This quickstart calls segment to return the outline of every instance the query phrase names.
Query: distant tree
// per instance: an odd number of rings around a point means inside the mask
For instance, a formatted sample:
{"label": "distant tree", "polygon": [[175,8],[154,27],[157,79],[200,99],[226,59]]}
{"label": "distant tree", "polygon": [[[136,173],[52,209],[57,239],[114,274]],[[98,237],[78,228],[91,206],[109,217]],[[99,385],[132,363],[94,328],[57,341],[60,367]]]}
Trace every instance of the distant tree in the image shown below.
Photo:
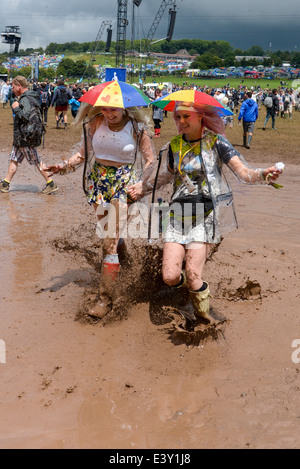
{"label": "distant tree", "polygon": [[192,62],[191,67],[191,68],[200,69],[209,69],[213,68],[222,67],[223,66],[223,62],[221,58],[217,56],[207,53],[198,57]]}
{"label": "distant tree", "polygon": [[231,53],[230,53],[225,57],[223,65],[226,67],[234,66],[235,64],[235,56],[233,52]]}
{"label": "distant tree", "polygon": [[273,62],[271,58],[264,58],[263,63],[262,61],[262,65],[268,67],[272,66]]}
{"label": "distant tree", "polygon": [[26,66],[28,67],[23,67],[20,69],[12,69],[11,71],[11,75],[14,77],[18,76],[16,75],[21,75],[29,79],[31,78],[31,70],[32,70],[30,66]]}
{"label": "distant tree", "polygon": [[244,55],[253,56],[263,56],[265,55],[265,51],[262,48],[262,47],[255,45],[253,45],[250,49],[246,50]]}
{"label": "distant tree", "polygon": [[75,76],[75,63],[72,59],[68,58],[63,58],[65,59],[62,59],[58,66],[57,70],[57,74],[62,76],[67,77]]}
{"label": "distant tree", "polygon": [[241,56],[245,55],[243,50],[239,49],[235,49],[234,52],[235,56]]}
{"label": "distant tree", "polygon": [[56,70],[52,67],[47,68],[39,67],[39,80],[42,81],[46,79],[46,78],[50,79],[54,79],[56,75]]}
{"label": "distant tree", "polygon": [[291,61],[293,66],[296,67],[300,67],[300,52],[296,52],[298,53],[294,53],[293,56],[292,61]]}

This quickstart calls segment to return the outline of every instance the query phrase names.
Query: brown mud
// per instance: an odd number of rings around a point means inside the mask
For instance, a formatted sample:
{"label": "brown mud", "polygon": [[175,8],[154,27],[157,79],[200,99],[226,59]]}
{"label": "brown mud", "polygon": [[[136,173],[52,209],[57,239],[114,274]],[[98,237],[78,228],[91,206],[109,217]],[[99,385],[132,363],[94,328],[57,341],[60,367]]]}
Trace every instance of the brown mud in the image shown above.
{"label": "brown mud", "polygon": [[[299,128],[300,112],[290,120],[277,119],[278,131],[262,131],[263,109],[254,133],[252,150],[241,149],[242,129],[236,125],[226,133],[229,139],[251,164],[262,166],[281,161],[287,164],[282,180],[283,189],[244,186],[232,180],[240,229],[227,235],[206,264],[205,276],[210,286],[213,308],[227,317],[226,323],[216,329],[186,333],[177,330],[183,319],[173,308],[186,306],[187,292],[175,292],[164,285],[161,276],[161,245],[127,242],[132,262],[123,268],[113,313],[103,320],[94,320],[86,315],[87,305],[97,300],[102,254],[101,242],[96,235],[94,210],[87,205],[81,186],[81,168],[74,174],[55,178],[60,188],[56,194],[49,196],[38,194],[44,180],[26,163],[21,165],[8,194],[0,194],[0,283],[1,315],[0,340],[5,342],[6,363],[0,363],[0,448],[114,448],[131,449],[258,448],[299,448],[299,426],[300,368],[292,343],[300,338],[299,249],[300,214]],[[58,162],[80,138],[80,130],[70,126],[67,131],[55,129],[52,111],[41,155],[47,164]],[[12,137],[11,111],[0,109],[0,176],[5,176]],[[157,148],[169,140],[175,131],[170,113],[163,123],[161,139],[154,139]]]}

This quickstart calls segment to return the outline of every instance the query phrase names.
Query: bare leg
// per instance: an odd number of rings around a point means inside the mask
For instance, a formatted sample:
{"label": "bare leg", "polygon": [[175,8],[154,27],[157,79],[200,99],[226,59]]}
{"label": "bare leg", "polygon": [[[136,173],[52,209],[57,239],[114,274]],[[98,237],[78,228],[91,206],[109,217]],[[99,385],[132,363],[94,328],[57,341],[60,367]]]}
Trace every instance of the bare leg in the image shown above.
{"label": "bare leg", "polygon": [[17,171],[18,167],[18,163],[13,161],[11,161],[9,165],[7,174],[5,179],[9,182],[11,182],[11,181],[15,175]]}
{"label": "bare leg", "polygon": [[202,243],[191,243],[187,249],[186,260],[186,269],[187,285],[190,290],[195,291],[201,288],[203,284],[203,278],[202,278],[204,266],[210,250],[211,245]]}
{"label": "bare leg", "polygon": [[169,286],[173,286],[177,285],[180,281],[182,268],[182,264],[185,256],[185,248],[183,245],[176,243],[165,243],[163,250],[162,273],[164,282]]}
{"label": "bare leg", "polygon": [[40,173],[47,183],[52,180],[52,179],[49,172],[45,171],[46,166],[45,166],[43,162],[39,163],[41,164],[36,164],[36,166]]}
{"label": "bare leg", "polygon": [[64,124],[67,125],[68,118],[67,111],[63,111],[63,114]]}
{"label": "bare leg", "polygon": [[[95,204],[94,206],[100,226],[99,229],[99,233],[104,241],[103,243],[104,259],[102,266],[101,281],[99,292],[100,296],[98,303],[91,308],[88,312],[89,315],[99,318],[103,318],[112,308],[115,289],[115,283],[119,272],[118,245],[122,220],[122,216],[120,216],[120,212],[122,209],[122,215],[127,217],[127,205],[117,202],[111,203],[108,211]],[[113,260],[109,257],[111,256]]]}

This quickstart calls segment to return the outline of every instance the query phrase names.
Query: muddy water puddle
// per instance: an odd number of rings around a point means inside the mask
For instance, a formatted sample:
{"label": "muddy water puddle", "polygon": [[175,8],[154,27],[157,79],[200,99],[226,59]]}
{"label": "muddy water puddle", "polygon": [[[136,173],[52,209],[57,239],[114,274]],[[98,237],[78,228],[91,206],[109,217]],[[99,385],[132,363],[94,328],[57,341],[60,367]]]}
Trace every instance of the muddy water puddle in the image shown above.
{"label": "muddy water puddle", "polygon": [[30,281],[31,283],[37,281],[42,272],[44,261],[44,257],[42,247],[42,238],[44,230],[42,213],[49,204],[55,204],[55,200],[46,200],[38,194],[38,188],[33,186],[14,186],[9,194],[1,194],[0,203],[1,224],[0,227],[0,253],[1,265],[5,266],[5,270],[1,272],[0,293],[1,298],[5,298],[8,293],[15,296]]}

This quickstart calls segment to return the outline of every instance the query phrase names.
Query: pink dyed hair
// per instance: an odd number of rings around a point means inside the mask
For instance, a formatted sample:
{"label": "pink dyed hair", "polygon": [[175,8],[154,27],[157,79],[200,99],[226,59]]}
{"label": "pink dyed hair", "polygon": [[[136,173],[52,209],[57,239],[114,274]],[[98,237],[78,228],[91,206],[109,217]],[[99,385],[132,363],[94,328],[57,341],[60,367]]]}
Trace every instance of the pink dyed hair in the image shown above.
{"label": "pink dyed hair", "polygon": [[192,106],[194,112],[198,113],[202,117],[203,127],[217,134],[225,134],[225,125],[222,119],[219,115],[215,107],[211,106],[194,103],[182,102],[177,102],[173,113],[174,120],[176,115],[176,109],[178,105],[182,106],[187,107],[187,111],[191,111],[189,108]]}

